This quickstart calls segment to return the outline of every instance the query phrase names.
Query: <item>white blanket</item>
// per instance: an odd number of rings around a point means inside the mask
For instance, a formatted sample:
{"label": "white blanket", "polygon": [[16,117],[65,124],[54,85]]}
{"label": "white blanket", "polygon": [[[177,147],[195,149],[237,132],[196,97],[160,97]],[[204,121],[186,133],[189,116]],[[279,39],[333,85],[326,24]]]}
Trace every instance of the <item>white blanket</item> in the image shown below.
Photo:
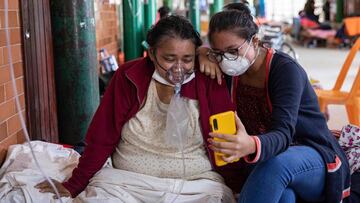
{"label": "white blanket", "polygon": [[[96,203],[115,202],[138,203],[142,202],[151,203],[172,202],[176,196],[176,203],[230,203],[235,202],[230,189],[221,183],[205,179],[189,181],[185,181],[179,196],[177,197],[182,181],[177,179],[171,179],[159,178],[112,168],[108,167],[103,167],[91,180],[87,188],[76,198],[62,197],[63,203],[78,203],[83,202]],[[10,146],[6,160],[0,170],[0,202],[29,203],[54,202],[60,202],[53,199],[53,194],[49,193],[41,193],[33,186],[45,179],[36,167],[29,148],[27,144]],[[64,148],[60,145],[52,144],[33,140],[32,145],[35,151],[35,155],[39,161],[41,166],[48,176],[59,181],[63,181],[69,178],[73,169],[77,164],[80,155],[71,149]]]}
{"label": "white blanket", "polygon": [[179,196],[177,198],[177,195],[181,188],[182,180],[176,179],[159,178],[155,177],[112,168],[103,168],[91,181],[85,191],[78,196],[79,202],[97,202],[101,199],[101,202],[124,202],[139,203],[144,202],[148,203],[171,202],[176,198],[175,202],[188,203],[230,203],[234,202],[232,191],[229,188],[222,184],[214,181],[205,179],[190,181],[185,181]]}
{"label": "white blanket", "polygon": [[[53,194],[47,193],[40,193],[34,186],[38,183],[42,182],[45,179],[37,168],[34,159],[32,158],[30,149],[27,143],[20,145],[13,145],[9,147],[6,159],[0,170],[0,202],[13,203],[28,203],[32,202],[36,203],[47,202],[60,202],[53,199]],[[74,150],[65,148],[60,145],[52,144],[39,141],[32,141],[32,146],[40,165],[47,175],[52,178],[61,182],[71,175],[73,168],[77,165],[80,155]],[[69,198],[62,198],[63,202],[71,202]]]}

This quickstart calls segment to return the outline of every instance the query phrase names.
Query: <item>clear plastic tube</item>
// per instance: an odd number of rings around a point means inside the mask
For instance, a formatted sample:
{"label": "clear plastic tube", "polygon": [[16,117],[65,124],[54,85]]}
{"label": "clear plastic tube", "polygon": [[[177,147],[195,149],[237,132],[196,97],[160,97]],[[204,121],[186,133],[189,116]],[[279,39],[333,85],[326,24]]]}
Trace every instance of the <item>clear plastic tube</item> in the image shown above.
{"label": "clear plastic tube", "polygon": [[171,203],[174,203],[179,196],[183,188],[185,180],[186,174],[185,158],[184,155],[184,148],[182,140],[182,136],[180,136],[180,147],[182,159],[183,167],[183,172],[181,181],[179,189],[178,188],[177,194],[173,200],[172,199]]}
{"label": "clear plastic tube", "polygon": [[[183,172],[181,181],[180,186],[175,197],[171,202],[172,203],[174,203],[179,196],[183,188],[186,176],[186,169],[185,162],[184,151],[184,147],[183,137],[182,135],[178,135],[179,137],[179,149],[181,152],[182,161],[183,165]],[[176,99],[181,99],[180,96],[181,85],[177,83],[175,86],[175,92],[174,97],[180,97]],[[189,111],[190,110],[186,109],[188,114],[189,116]]]}
{"label": "clear plastic tube", "polygon": [[25,120],[22,113],[21,114],[21,109],[17,90],[15,80],[13,63],[12,62],[12,57],[10,40],[8,12],[8,0],[5,0],[4,4],[5,4],[4,8],[5,12],[5,27],[6,41],[6,45],[8,53],[8,59],[10,66],[10,72],[13,90],[14,91],[16,107],[19,114],[20,121],[24,134],[26,141],[30,147],[31,153],[37,167],[41,173],[46,179],[50,184],[54,190],[58,199],[61,203],[63,203],[61,199],[60,195],[57,189],[52,181],[41,168],[39,163],[36,157],[33,149],[31,145],[31,141],[29,137],[28,131],[26,127]]}

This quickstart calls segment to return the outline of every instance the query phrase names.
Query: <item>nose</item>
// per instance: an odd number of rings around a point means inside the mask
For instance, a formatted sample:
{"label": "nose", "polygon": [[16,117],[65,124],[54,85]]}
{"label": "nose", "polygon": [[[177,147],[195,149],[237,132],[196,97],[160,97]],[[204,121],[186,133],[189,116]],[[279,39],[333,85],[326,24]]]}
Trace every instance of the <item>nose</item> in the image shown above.
{"label": "nose", "polygon": [[173,65],[170,69],[168,73],[169,74],[169,78],[174,84],[178,83],[182,83],[184,78],[184,67],[181,63],[177,63]]}
{"label": "nose", "polygon": [[173,67],[173,72],[176,73],[181,73],[182,72],[184,68],[183,67],[180,63],[176,63]]}

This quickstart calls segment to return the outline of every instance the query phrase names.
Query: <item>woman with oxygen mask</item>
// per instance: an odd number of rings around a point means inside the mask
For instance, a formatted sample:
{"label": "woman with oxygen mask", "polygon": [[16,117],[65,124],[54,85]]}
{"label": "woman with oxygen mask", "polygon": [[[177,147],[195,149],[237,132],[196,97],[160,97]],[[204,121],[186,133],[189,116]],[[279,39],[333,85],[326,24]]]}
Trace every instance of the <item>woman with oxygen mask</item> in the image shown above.
{"label": "woman with oxygen mask", "polygon": [[[162,67],[157,60],[155,51],[153,55],[157,65],[163,70],[166,71],[165,77],[160,75],[160,74],[156,69],[153,75],[153,79],[162,84],[173,88],[174,95],[171,98],[169,106],[167,113],[166,128],[166,142],[174,146],[178,146],[182,153],[184,143],[183,143],[186,139],[186,131],[188,127],[189,123],[188,117],[190,113],[186,103],[185,99],[180,97],[181,85],[185,84],[190,81],[195,77],[195,74],[192,67],[188,68],[183,62],[177,62],[168,69]],[[185,171],[184,174],[185,177]]]}
{"label": "woman with oxygen mask", "polygon": [[[130,202],[180,202],[209,203],[234,202],[232,191],[224,184],[221,176],[213,170],[213,155],[206,142],[209,131],[209,117],[214,114],[234,109],[225,85],[220,85],[194,69],[196,65],[196,48],[202,44],[199,35],[188,20],[179,16],[170,16],[162,19],[149,30],[146,40],[150,47],[148,57],[136,59],[125,64],[117,70],[105,94],[88,130],[86,137],[86,148],[71,176],[65,183],[56,183],[62,195],[65,190],[73,197],[79,199],[93,195],[102,195],[115,201]],[[109,193],[97,194],[88,193],[87,188],[100,186],[106,186],[106,191],[114,191]],[[36,186],[44,192],[53,192],[46,181]],[[114,168],[101,168],[110,155]]]}

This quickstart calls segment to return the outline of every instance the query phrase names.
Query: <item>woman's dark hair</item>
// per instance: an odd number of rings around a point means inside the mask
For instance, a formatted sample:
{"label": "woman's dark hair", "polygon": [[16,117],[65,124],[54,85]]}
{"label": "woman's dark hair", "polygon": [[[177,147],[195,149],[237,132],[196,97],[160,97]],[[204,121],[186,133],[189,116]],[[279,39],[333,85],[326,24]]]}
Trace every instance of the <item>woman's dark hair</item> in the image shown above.
{"label": "woman's dark hair", "polygon": [[157,24],[156,24],[148,31],[147,35],[146,40],[149,45],[149,46],[154,48],[166,37],[175,38],[179,38],[185,40],[191,40],[197,48],[197,47],[201,46],[202,42],[199,34],[194,28],[190,22],[184,17],[175,15],[170,15],[170,16],[160,19]]}
{"label": "woman's dark hair", "polygon": [[160,16],[160,20],[161,19],[168,16],[169,15],[171,10],[170,9],[168,6],[164,5],[165,6],[160,7],[158,10]]}
{"label": "woman's dark hair", "polygon": [[230,31],[234,33],[240,37],[250,41],[250,38],[258,32],[258,27],[254,21],[250,11],[246,4],[240,3],[232,3],[225,6],[223,11],[215,14],[211,19],[209,24],[209,28],[208,37],[211,42],[211,37],[213,33],[217,32],[226,31]]}

